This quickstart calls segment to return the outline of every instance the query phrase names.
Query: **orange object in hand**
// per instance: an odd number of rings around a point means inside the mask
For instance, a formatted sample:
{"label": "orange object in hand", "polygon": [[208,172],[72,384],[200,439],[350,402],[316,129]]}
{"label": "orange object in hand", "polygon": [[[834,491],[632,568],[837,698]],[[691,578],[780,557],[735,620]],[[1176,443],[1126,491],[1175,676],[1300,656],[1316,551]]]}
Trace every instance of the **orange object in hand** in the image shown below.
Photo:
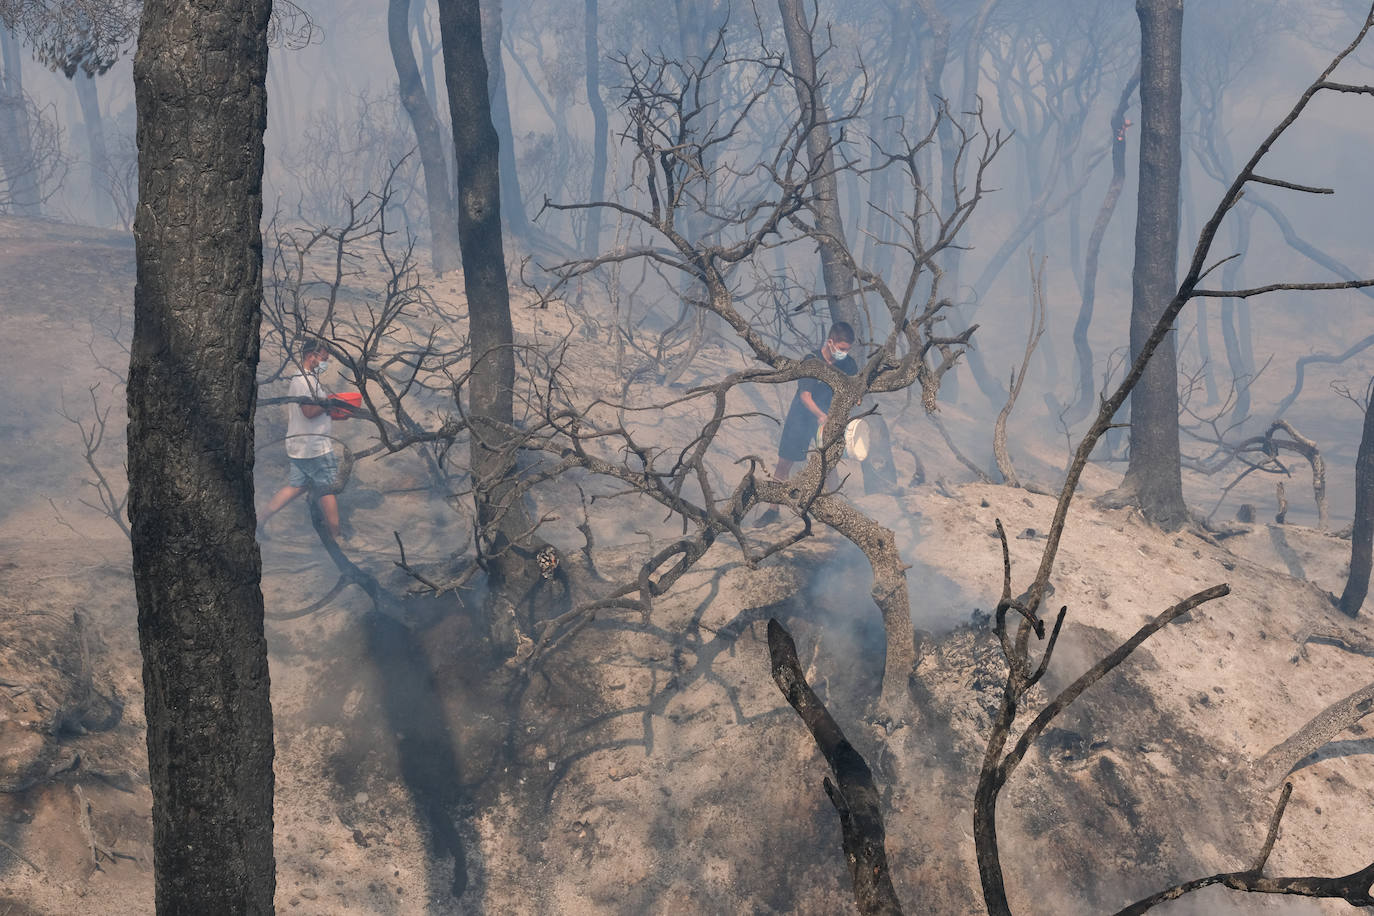
{"label": "orange object in hand", "polygon": [[[354,408],[362,407],[362,396],[360,392],[342,392],[330,395],[331,400],[340,401]],[[329,408],[330,417],[337,420],[344,420],[350,418],[354,412],[344,407]]]}

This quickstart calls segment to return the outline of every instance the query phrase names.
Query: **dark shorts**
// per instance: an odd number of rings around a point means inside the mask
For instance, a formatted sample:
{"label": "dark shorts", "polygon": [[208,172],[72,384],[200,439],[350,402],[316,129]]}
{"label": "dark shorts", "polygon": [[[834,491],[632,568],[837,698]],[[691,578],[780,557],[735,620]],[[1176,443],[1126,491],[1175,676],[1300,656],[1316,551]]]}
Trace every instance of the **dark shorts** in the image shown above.
{"label": "dark shorts", "polygon": [[816,418],[799,400],[794,400],[785,420],[780,438],[778,454],[780,458],[795,462],[805,461],[809,450],[813,447],[819,424]]}
{"label": "dark shorts", "polygon": [[322,488],[333,487],[337,482],[339,467],[337,458],[332,451],[323,455],[305,459],[289,458],[289,465],[288,485],[294,487],[303,487],[308,484],[313,487]]}

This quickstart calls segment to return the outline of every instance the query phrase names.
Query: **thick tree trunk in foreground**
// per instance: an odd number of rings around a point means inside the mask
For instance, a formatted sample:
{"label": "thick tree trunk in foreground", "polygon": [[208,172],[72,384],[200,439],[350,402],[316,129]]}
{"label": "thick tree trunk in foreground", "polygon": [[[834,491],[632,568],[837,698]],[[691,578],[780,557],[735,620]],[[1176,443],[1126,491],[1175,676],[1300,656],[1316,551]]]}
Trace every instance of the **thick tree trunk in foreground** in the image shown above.
{"label": "thick tree trunk in foreground", "polygon": [[[1139,185],[1130,339],[1133,360],[1177,291],[1176,271],[1179,219],[1182,0],[1137,0],[1137,11],[1141,26],[1141,123]],[[1187,521],[1187,511],[1182,497],[1179,447],[1176,339],[1172,336],[1158,347],[1131,396],[1130,460],[1121,490],[1154,523],[1172,531]]]}
{"label": "thick tree trunk in foreground", "polygon": [[839,201],[831,134],[828,125],[829,116],[820,94],[815,56],[810,28],[801,0],[778,0],[791,63],[797,75],[795,85],[803,121],[810,128],[806,138],[810,168],[815,176],[811,185],[822,272],[832,322],[843,321],[849,322],[862,337],[864,333],[859,308],[853,296],[854,276],[841,252],[846,245]]}
{"label": "thick tree trunk in foreground", "polygon": [[134,334],[129,377],[129,501],[153,806],[156,900],[159,913],[271,913],[274,897],[272,723],[253,492],[255,381],[261,296],[261,192],[269,0],[237,0],[212,4],[182,0],[146,0],[134,70],[138,118],[139,204],[136,215],[137,275]]}
{"label": "thick tree trunk in foreground", "polygon": [[432,265],[436,273],[444,274],[458,264],[457,219],[449,183],[448,162],[444,149],[442,132],[429,96],[425,90],[410,38],[410,0],[389,0],[388,17],[388,37],[393,60],[398,76],[401,99],[415,133],[423,172],[431,233]]}
{"label": "thick tree trunk in foreground", "polygon": [[440,24],[456,157],[460,247],[469,312],[472,371],[468,389],[469,417],[472,423],[471,460],[480,544],[488,574],[491,635],[496,646],[514,652],[516,640],[516,604],[539,577],[536,565],[528,555],[529,524],[514,488],[514,447],[506,435],[512,421],[515,366],[507,277],[503,251],[498,136],[492,120],[478,0],[440,0]]}
{"label": "thick tree trunk in foreground", "polygon": [[[1358,449],[1356,467],[1354,524],[1352,534],[1352,551],[1348,581],[1339,602],[1339,609],[1349,617],[1356,618],[1367,594],[1374,555],[1374,404],[1366,408],[1361,441]],[[1374,382],[1369,389],[1374,393]]]}

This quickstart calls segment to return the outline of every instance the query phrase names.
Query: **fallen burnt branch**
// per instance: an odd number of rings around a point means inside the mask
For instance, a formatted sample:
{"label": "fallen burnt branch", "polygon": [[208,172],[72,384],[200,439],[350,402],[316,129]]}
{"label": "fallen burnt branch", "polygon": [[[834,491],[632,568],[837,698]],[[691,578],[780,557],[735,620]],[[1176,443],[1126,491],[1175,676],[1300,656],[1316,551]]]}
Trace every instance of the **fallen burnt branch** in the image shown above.
{"label": "fallen burnt branch", "polygon": [[1294,895],[1318,898],[1342,899],[1353,906],[1363,907],[1374,906],[1374,897],[1370,893],[1374,880],[1374,863],[1348,875],[1336,877],[1311,876],[1305,877],[1265,877],[1262,873],[1277,836],[1279,825],[1291,796],[1292,784],[1285,785],[1270,824],[1265,843],[1253,866],[1243,871],[1217,874],[1181,883],[1143,899],[1117,912],[1115,916],[1139,916],[1161,903],[1176,899],[1197,890],[1219,884],[1234,890],[1253,893]]}
{"label": "fallen burnt branch", "polygon": [[1342,699],[1331,704],[1284,741],[1267,752],[1253,767],[1255,783],[1263,791],[1269,790],[1294,770],[1301,761],[1325,745],[1337,736],[1374,711],[1374,683],[1370,683]]}
{"label": "fallen burnt branch", "polygon": [[850,743],[823,703],[808,684],[797,657],[795,643],[786,629],[775,619],[769,619],[767,630],[772,676],[784,696],[805,723],[831,768],[835,781],[826,776],[822,785],[840,817],[843,847],[850,869],[858,911],[863,914],[902,914],[891,880],[885,848],[885,831],[877,788],[869,764]]}

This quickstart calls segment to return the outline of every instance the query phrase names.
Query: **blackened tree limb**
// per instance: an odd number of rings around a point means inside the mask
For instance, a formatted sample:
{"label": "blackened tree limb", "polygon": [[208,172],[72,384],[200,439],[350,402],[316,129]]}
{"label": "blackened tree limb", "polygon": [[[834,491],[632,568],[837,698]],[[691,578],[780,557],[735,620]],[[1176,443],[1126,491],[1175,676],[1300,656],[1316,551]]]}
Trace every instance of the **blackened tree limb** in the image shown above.
{"label": "blackened tree limb", "polygon": [[1266,791],[1274,787],[1294,769],[1299,762],[1374,711],[1374,682],[1330,705],[1285,740],[1265,754],[1254,766],[1253,771],[1258,787]]}
{"label": "blackened tree limb", "polygon": [[770,619],[767,630],[772,676],[784,696],[807,726],[830,767],[836,781],[825,779],[824,788],[840,816],[843,846],[849,866],[859,912],[865,914],[902,914],[891,880],[885,848],[885,832],[878,790],[869,766],[863,757],[850,743],[823,703],[808,684],[797,657],[795,643],[786,629],[775,619]]}
{"label": "blackened tree limb", "polygon": [[1220,885],[1242,892],[1291,895],[1344,900],[1352,906],[1363,907],[1374,906],[1374,898],[1369,894],[1374,880],[1374,863],[1348,875],[1336,877],[1265,877],[1262,873],[1277,836],[1279,826],[1291,795],[1292,786],[1290,782],[1284,788],[1274,812],[1264,844],[1252,867],[1243,871],[1217,874],[1180,883],[1136,902],[1118,911],[1114,916],[1139,916],[1161,903],[1177,899],[1189,893],[1209,886]]}
{"label": "blackened tree limb", "polygon": [[1229,594],[1229,587],[1223,583],[1195,594],[1161,613],[1059,694],[1031,721],[1010,752],[1003,753],[1024,696],[1046,674],[1067,610],[1061,607],[1045,650],[1033,671],[1028,648],[1028,634],[1036,628],[1029,621],[1021,620],[1015,641],[1005,632],[1005,619],[1008,608],[1026,612],[1021,602],[1010,599],[1010,564],[1000,520],[997,529],[1003,545],[1003,596],[997,607],[996,626],[1008,664],[1008,676],[986,749],[975,793],[973,817],[975,850],[985,905],[990,916],[1010,916],[1011,911],[1001,867],[996,824],[996,809],[1000,791],[1032,745],[1054,719],[1080,695],[1125,660],[1143,642],[1178,617],[1205,602]]}
{"label": "blackened tree limb", "polygon": [[[1292,443],[1282,443],[1283,446],[1299,453],[1308,461],[1312,471],[1314,498],[1318,512],[1318,527],[1324,531],[1329,525],[1329,515],[1326,497],[1326,485],[1325,462],[1316,443],[1299,433],[1288,421],[1280,419],[1273,422],[1265,434],[1266,442],[1274,443],[1273,434],[1281,429],[1292,437]],[[1266,449],[1267,454],[1272,450]]]}
{"label": "blackened tree limb", "polygon": [[1003,771],[1000,777],[1004,780],[1024,756],[1033,742],[1043,733],[1052,720],[1083,693],[1119,665],[1148,638],[1184,614],[1209,601],[1228,595],[1230,591],[1228,584],[1218,584],[1195,594],[1172,606],[1141,627],[1138,631],[1057,695],[1028,726],[1002,764]]}

